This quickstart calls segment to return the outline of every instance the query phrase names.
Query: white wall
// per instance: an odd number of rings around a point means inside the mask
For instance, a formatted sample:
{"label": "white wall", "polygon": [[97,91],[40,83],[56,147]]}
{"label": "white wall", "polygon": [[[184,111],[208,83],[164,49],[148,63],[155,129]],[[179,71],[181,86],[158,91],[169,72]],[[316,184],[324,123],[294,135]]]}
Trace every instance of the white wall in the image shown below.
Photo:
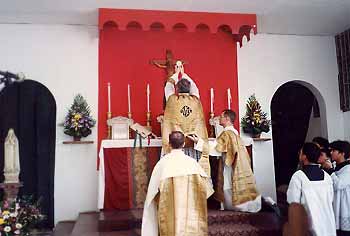
{"label": "white wall", "polygon": [[[331,140],[344,138],[344,127],[343,114],[339,108],[339,101],[335,45],[333,37],[295,36],[262,34],[258,34],[251,37],[251,41],[244,43],[243,47],[238,49],[238,65],[240,118],[245,114],[245,107],[246,101],[250,95],[254,93],[261,104],[264,111],[270,113],[270,105],[272,97],[278,88],[283,84],[289,81],[304,81],[312,85],[321,94],[325,101],[328,137]],[[255,166],[261,166],[262,170],[258,171],[260,174],[257,178],[258,186],[262,193],[270,193],[273,197],[275,189],[273,153],[272,142],[265,142],[258,145],[260,146],[265,145],[264,149],[255,156]],[[272,136],[271,130],[269,134],[263,134],[268,137]]]}
{"label": "white wall", "polygon": [[[52,93],[56,100],[57,106],[57,124],[62,122],[67,111],[73,100],[74,95],[79,92],[85,97],[91,108],[93,117],[97,118],[98,76],[98,27],[52,25],[32,25],[0,24],[1,35],[0,40],[0,70],[7,70],[15,73],[22,72],[29,78],[40,82],[46,86]],[[93,134],[86,139],[96,141],[91,145],[63,145],[62,141],[72,139],[63,133],[63,127],[57,125],[55,180],[55,222],[62,220],[76,219],[79,212],[83,211],[96,210],[97,200],[97,174],[96,167],[97,147],[96,128],[93,128]]]}
{"label": "white wall", "polygon": [[345,140],[346,140],[350,142],[350,111],[346,112],[344,114],[344,124]]}
{"label": "white wall", "polygon": [[314,137],[318,137],[321,136],[322,138],[322,134],[321,129],[322,131],[321,124],[321,118],[319,117],[314,117],[313,112],[313,110],[312,110],[310,115],[308,131],[307,130],[307,135],[304,141],[311,142]]}
{"label": "white wall", "polygon": [[[29,78],[43,83],[53,94],[57,103],[57,123],[62,122],[75,94],[79,92],[86,98],[92,110],[92,114],[97,118],[98,78],[98,31],[97,27],[53,25],[12,25],[1,24],[0,29],[1,34],[0,41],[0,69],[15,72],[24,72]],[[250,95],[255,93],[265,111],[270,112],[270,103],[273,95],[277,88],[287,81],[296,80],[301,80],[309,82],[321,92],[326,104],[329,140],[344,138],[344,121],[347,126],[346,136],[350,137],[350,112],[346,113],[346,117],[343,122],[343,115],[339,109],[339,100],[337,82],[337,72],[333,37],[306,37],[271,35],[258,35],[252,37],[251,41],[245,44],[238,52],[239,93],[240,117],[245,113],[245,102]],[[93,134],[87,139],[96,141],[93,145],[63,145],[62,141],[71,139],[63,134],[61,126],[57,126],[55,192],[55,221],[75,219],[80,211],[96,210],[97,202],[97,176],[96,165],[97,147],[96,128],[93,129]],[[256,143],[254,153],[264,153],[254,155],[254,170],[257,175],[257,182],[261,192],[265,195],[275,196],[274,171],[272,141]],[[271,133],[265,135],[271,136]]]}

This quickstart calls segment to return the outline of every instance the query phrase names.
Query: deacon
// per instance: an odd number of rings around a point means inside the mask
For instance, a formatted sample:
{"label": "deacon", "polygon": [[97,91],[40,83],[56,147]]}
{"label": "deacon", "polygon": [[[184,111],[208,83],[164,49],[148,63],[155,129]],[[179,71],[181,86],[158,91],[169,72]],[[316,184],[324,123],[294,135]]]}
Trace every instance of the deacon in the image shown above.
{"label": "deacon", "polygon": [[183,153],[182,148],[184,145],[184,134],[178,131],[174,131],[169,136],[169,140],[171,148],[171,152],[163,157],[156,165],[153,170],[149,185],[145,202],[143,214],[141,236],[177,236],[184,235],[203,236],[208,235],[207,208],[207,199],[213,192],[208,176],[196,161]]}
{"label": "deacon", "polygon": [[203,149],[201,154],[193,149],[193,142],[189,139],[187,140],[191,141],[191,147],[185,149],[188,155],[199,161],[200,165],[210,177],[210,171],[208,141],[208,136],[202,106],[200,101],[196,95],[190,95],[190,90],[191,84],[189,80],[185,79],[181,79],[177,84],[177,88],[178,94],[172,94],[167,101],[164,113],[164,118],[162,130],[162,135],[163,153],[166,154],[170,151],[168,135],[173,131],[182,131],[185,135],[185,137],[189,135],[195,135],[199,137],[203,140]]}
{"label": "deacon", "polygon": [[[236,115],[232,110],[224,110],[220,117],[220,125],[224,126],[224,131],[217,138],[211,146],[210,149],[220,153],[221,155],[221,160],[219,163],[217,173],[217,183],[214,189],[215,189],[214,198],[220,202],[221,202],[221,208],[227,210],[233,210],[249,212],[258,212],[261,208],[261,196],[258,192],[256,186],[255,178],[252,171],[250,163],[250,157],[242,140],[235,132],[233,125]],[[203,139],[193,136],[192,139],[196,144],[194,148],[200,152],[203,148]]]}

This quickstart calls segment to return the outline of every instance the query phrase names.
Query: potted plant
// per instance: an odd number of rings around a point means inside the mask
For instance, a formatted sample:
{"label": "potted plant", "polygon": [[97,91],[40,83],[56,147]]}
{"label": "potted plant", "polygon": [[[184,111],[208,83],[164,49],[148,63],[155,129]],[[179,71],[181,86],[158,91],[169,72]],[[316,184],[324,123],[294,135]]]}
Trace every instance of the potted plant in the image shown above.
{"label": "potted plant", "polygon": [[246,112],[245,116],[241,119],[241,125],[245,133],[250,133],[253,138],[257,138],[260,137],[261,133],[264,132],[269,132],[270,128],[271,122],[267,117],[267,113],[263,112],[259,103],[256,98],[254,94],[248,98],[248,100],[246,106]]}
{"label": "potted plant", "polygon": [[73,103],[71,106],[65,118],[64,125],[64,133],[70,136],[73,136],[75,142],[81,139],[81,137],[86,137],[91,134],[91,128],[95,126],[96,122],[92,117],[90,114],[90,108],[85,100],[82,95],[78,94],[74,97],[74,99]]}
{"label": "potted plant", "polygon": [[24,196],[12,202],[5,200],[0,203],[0,235],[13,236],[29,236],[32,229],[34,229],[36,225],[46,218],[41,213],[39,205],[39,201],[34,201],[33,196]]}

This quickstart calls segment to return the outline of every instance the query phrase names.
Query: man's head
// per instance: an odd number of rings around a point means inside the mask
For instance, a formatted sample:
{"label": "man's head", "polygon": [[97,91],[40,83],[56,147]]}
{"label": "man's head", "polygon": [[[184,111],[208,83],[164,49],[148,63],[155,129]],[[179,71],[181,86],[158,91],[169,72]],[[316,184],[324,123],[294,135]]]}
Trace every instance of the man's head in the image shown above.
{"label": "man's head", "polygon": [[179,93],[189,93],[190,91],[191,84],[189,80],[185,79],[181,79],[177,84],[177,88]]}
{"label": "man's head", "polygon": [[312,140],[312,142],[316,144],[321,148],[323,148],[328,149],[329,145],[329,141],[326,139],[322,137],[314,137]]}
{"label": "man's head", "polygon": [[169,143],[172,149],[179,149],[183,147],[184,145],[185,138],[183,133],[179,131],[174,131],[169,134]]}
{"label": "man's head", "polygon": [[319,156],[318,163],[320,164],[324,164],[327,160],[328,162],[328,157],[330,154],[328,153],[330,153],[328,149],[322,148],[320,148],[320,158]]}
{"label": "man's head", "polygon": [[317,163],[319,158],[321,154],[320,149],[315,143],[311,143],[307,142],[308,143],[305,143],[300,151],[299,156],[299,160],[303,162],[303,164],[316,163]]}
{"label": "man's head", "polygon": [[333,142],[329,145],[330,147],[331,157],[334,162],[335,160],[337,164],[339,164],[343,162],[349,158],[350,150],[350,143],[346,141],[342,141],[338,140]]}
{"label": "man's head", "polygon": [[234,111],[227,109],[228,110],[224,110],[221,114],[220,119],[220,125],[224,126],[222,127],[226,127],[232,125],[233,125],[234,122],[236,117],[236,113]]}

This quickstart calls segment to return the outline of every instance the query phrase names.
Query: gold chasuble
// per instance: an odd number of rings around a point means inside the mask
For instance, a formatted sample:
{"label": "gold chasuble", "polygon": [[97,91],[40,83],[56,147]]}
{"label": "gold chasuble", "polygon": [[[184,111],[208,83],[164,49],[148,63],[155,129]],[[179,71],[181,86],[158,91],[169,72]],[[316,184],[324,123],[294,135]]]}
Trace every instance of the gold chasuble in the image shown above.
{"label": "gold chasuble", "polygon": [[[216,148],[218,152],[226,153],[225,163],[224,164],[228,166],[232,166],[233,171],[232,176],[232,205],[234,206],[250,201],[255,200],[259,194],[256,187],[255,177],[254,176],[250,164],[250,157],[240,137],[229,130],[225,130],[227,131],[223,131],[217,139],[217,143]],[[223,186],[223,177],[223,171],[219,170],[218,175],[219,173],[218,179],[219,181],[218,186]],[[222,187],[216,194],[218,200],[223,201],[223,192]]]}
{"label": "gold chasuble", "polygon": [[207,208],[207,198],[214,192],[210,183],[210,179],[198,163],[193,159],[185,154],[179,149],[175,149],[161,159],[154,168],[149,184],[143,212],[141,236],[208,236]]}
{"label": "gold chasuble", "polygon": [[160,184],[159,192],[157,196],[158,206],[158,213],[159,235],[162,236],[193,236],[197,235],[200,236],[208,235],[207,210],[207,187],[205,177],[195,174],[196,175],[181,176],[164,179]]}
{"label": "gold chasuble", "polygon": [[203,148],[201,156],[199,163],[202,167],[208,176],[210,176],[209,150],[208,139],[208,135],[203,112],[202,105],[200,101],[196,96],[190,95],[187,93],[179,93],[178,95],[174,94],[170,96],[166,104],[166,107],[164,113],[164,118],[162,130],[162,140],[163,150],[165,154],[170,152],[169,139],[169,134],[173,131],[182,131],[185,136],[192,134],[196,135],[204,141]]}

